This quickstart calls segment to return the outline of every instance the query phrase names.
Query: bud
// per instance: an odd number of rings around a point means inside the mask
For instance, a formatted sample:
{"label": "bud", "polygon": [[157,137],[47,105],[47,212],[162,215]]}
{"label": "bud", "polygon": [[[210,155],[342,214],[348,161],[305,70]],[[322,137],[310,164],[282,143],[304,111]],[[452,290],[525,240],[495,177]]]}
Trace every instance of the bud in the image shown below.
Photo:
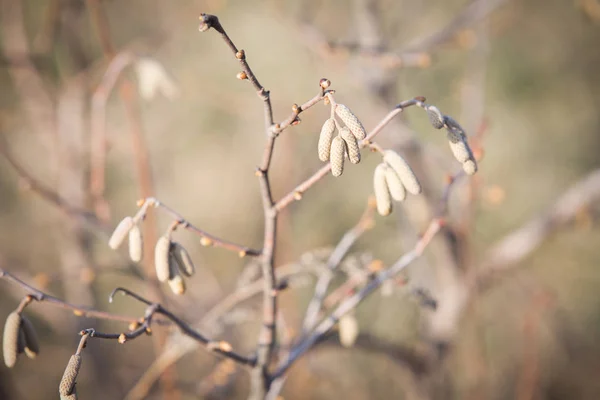
{"label": "bud", "polygon": [[332,143],[331,150],[330,158],[332,175],[338,177],[342,175],[344,166],[344,159],[346,151],[346,145],[344,140],[338,135],[334,138]]}
{"label": "bud", "polygon": [[129,234],[129,253],[130,257],[133,262],[140,262],[143,256],[143,245],[142,234],[141,230],[137,224],[130,229]]}
{"label": "bud", "polygon": [[318,156],[321,161],[326,162],[329,160],[332,140],[335,129],[335,120],[331,118],[326,120],[322,127],[321,132],[319,137],[318,148]]}
{"label": "bud", "polygon": [[236,52],[236,58],[241,60],[245,59],[245,51],[242,49],[240,49],[240,50]]}
{"label": "bud", "polygon": [[121,245],[129,231],[133,228],[134,224],[133,218],[127,216],[118,224],[110,238],[108,243],[110,248],[115,250]]}
{"label": "bud", "polygon": [[366,136],[366,132],[362,124],[355,114],[347,107],[342,104],[338,104],[335,110],[336,113],[349,129],[358,140],[363,140]]}
{"label": "bud", "polygon": [[244,80],[248,79],[248,77],[245,71],[243,71],[239,72],[236,76],[236,78],[240,80]]}
{"label": "bud", "polygon": [[427,113],[430,122],[432,126],[436,129],[441,129],[444,125],[444,116],[437,107],[436,107],[432,105],[428,105],[425,109]]}
{"label": "bud", "polygon": [[326,89],[331,85],[330,79],[322,78],[319,83],[321,88]]}
{"label": "bud", "polygon": [[32,359],[36,358],[40,350],[38,337],[34,326],[26,316],[22,315],[21,329],[24,335],[24,351],[27,356]]}
{"label": "bud", "polygon": [[75,354],[71,356],[71,357],[67,366],[65,370],[59,386],[59,394],[62,396],[67,396],[72,394],[75,386],[76,381],[81,365],[82,360],[81,355]]}
{"label": "bud", "polygon": [[392,150],[386,150],[384,157],[384,162],[388,164],[396,173],[400,179],[402,183],[408,192],[415,195],[421,193],[421,187],[414,173],[410,167],[406,162],[399,154]]}
{"label": "bud", "polygon": [[342,128],[340,132],[340,136],[345,140],[349,161],[354,164],[358,164],[361,160],[360,149],[358,142],[356,138],[350,131],[348,128]]}
{"label": "bud", "polygon": [[163,236],[158,239],[156,244],[155,251],[155,264],[157,279],[161,282],[166,282],[169,278],[169,252],[171,244],[170,238],[167,236]]}
{"label": "bud", "polygon": [[179,243],[173,242],[171,248],[171,252],[179,269],[187,276],[190,277],[195,273],[195,267],[193,262],[189,254],[185,248]]}
{"label": "bud", "polygon": [[210,238],[206,237],[201,237],[200,242],[201,245],[207,247],[213,245],[213,241]]}
{"label": "bud", "polygon": [[386,216],[390,214],[392,210],[391,198],[386,180],[386,170],[390,168],[386,164],[382,163],[376,167],[374,174],[374,189],[377,206],[378,213],[383,216]]}
{"label": "bud", "polygon": [[340,318],[339,323],[339,335],[340,341],[343,346],[347,348],[352,347],[356,341],[358,337],[359,332],[359,328],[358,323],[354,315],[350,314],[346,314]]}
{"label": "bud", "polygon": [[385,179],[390,193],[392,197],[395,201],[401,201],[405,200],[406,196],[406,190],[403,185],[400,179],[396,173],[392,168],[386,168],[385,175]]}
{"label": "bud", "polygon": [[467,175],[472,175],[476,173],[478,169],[477,164],[474,159],[469,159],[462,164],[463,169]]}
{"label": "bud", "polygon": [[3,353],[5,365],[9,368],[12,368],[16,363],[19,350],[19,340],[20,328],[22,317],[18,312],[14,311],[8,316],[5,324],[3,338]]}

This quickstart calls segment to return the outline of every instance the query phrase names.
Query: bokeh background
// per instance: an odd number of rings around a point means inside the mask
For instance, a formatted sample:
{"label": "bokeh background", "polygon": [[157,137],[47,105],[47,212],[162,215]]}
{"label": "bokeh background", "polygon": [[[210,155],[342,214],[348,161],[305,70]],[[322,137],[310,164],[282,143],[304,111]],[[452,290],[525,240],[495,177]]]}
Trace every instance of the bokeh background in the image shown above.
{"label": "bokeh background", "polygon": [[[0,157],[0,266],[34,286],[70,302],[127,315],[141,316],[144,308],[125,297],[110,305],[107,294],[119,285],[156,298],[142,267],[129,263],[125,250],[109,251],[106,229],[137,210],[136,202],[147,190],[202,229],[248,246],[262,246],[262,207],[254,170],[262,154],[264,135],[262,105],[249,83],[235,79],[239,66],[215,31],[199,33],[197,27],[200,12],[216,13],[236,45],[244,50],[260,82],[271,91],[276,121],[288,117],[293,103],[302,103],[317,94],[319,78],[330,78],[338,101],[351,107],[369,130],[399,101],[421,95],[464,125],[482,156],[477,176],[459,181],[452,192],[447,233],[406,273],[410,285],[372,296],[355,311],[362,336],[352,349],[341,348],[334,334],[294,365],[282,393],[284,398],[529,399],[595,399],[600,397],[600,299],[597,295],[600,233],[597,222],[598,178],[574,193],[584,199],[562,217],[531,225],[530,221],[544,216],[568,189],[597,169],[600,161],[599,73],[600,4],[595,0],[310,1],[0,0],[0,130],[4,157]],[[372,173],[380,158],[365,151],[361,165],[349,167],[341,178],[327,177],[286,210],[280,220],[277,264],[318,263],[359,218],[372,191]],[[59,379],[84,327],[120,333],[124,324],[77,318],[70,312],[34,302],[26,311],[41,336],[42,350],[36,361],[22,357],[13,370],[0,365],[0,399],[56,399]],[[90,341],[77,387],[82,399],[123,399],[155,358],[158,349],[152,339],[143,337],[124,345],[102,340]],[[163,301],[185,319],[194,323],[236,287],[248,261],[221,249],[200,246],[197,236],[178,230],[176,238],[188,248],[199,268],[184,297],[176,297],[162,284]],[[447,175],[461,170],[449,153],[444,135],[430,126],[422,109],[410,109],[376,139],[380,145],[398,150],[417,162],[431,204],[437,204]],[[200,350],[187,354],[145,398],[246,398],[249,382],[246,372]],[[330,110],[320,104],[301,115],[302,122],[278,138],[271,175],[276,199],[321,167],[315,151],[319,131]],[[387,218],[375,217],[375,227],[360,239],[349,257],[356,265],[378,258],[387,266],[412,247],[430,215],[421,200],[410,199]],[[98,225],[89,186],[94,94],[106,97],[107,156],[105,206],[98,215],[110,218]],[[151,97],[146,92],[151,84],[134,63],[125,69],[118,90],[97,94],[110,58],[125,54],[154,61],[151,79],[161,67],[175,86]],[[250,353],[258,333],[260,297],[254,297],[221,320],[218,334]],[[297,333],[315,279],[301,279],[281,296],[282,311],[291,334]],[[425,288],[443,305],[471,293],[449,320],[421,306],[410,294],[412,288]],[[8,316],[26,292],[6,281],[0,282],[0,316]],[[75,217],[39,193],[38,183],[90,215]],[[495,267],[502,270],[478,290],[467,290],[478,270]],[[171,220],[161,213],[145,222],[162,234]],[[530,227],[499,254],[496,244],[522,227]],[[33,184],[7,160],[7,154],[37,182]],[[105,14],[107,26],[99,31],[94,15]],[[152,181],[143,178],[145,148]],[[151,235],[146,237],[146,253],[152,253]]]}

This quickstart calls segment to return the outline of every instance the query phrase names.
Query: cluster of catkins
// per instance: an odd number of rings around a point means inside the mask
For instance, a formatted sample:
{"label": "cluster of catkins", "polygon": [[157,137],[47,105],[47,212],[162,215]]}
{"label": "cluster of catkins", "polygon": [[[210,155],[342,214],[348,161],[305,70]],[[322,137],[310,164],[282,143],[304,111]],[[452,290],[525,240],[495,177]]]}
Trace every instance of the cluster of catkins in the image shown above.
{"label": "cluster of catkins", "polygon": [[[195,266],[187,250],[179,243],[172,241],[171,236],[171,229],[166,234],[158,239],[155,248],[155,264],[157,279],[161,282],[167,282],[173,292],[178,295],[185,293],[186,287],[182,274],[190,278],[195,272]],[[109,246],[113,249],[117,249],[123,242],[126,236],[129,236],[129,254],[132,261],[138,262],[142,259],[143,251],[143,244],[141,231],[136,220],[141,218],[133,218],[128,216],[121,221],[113,233],[109,241]]]}
{"label": "cluster of catkins", "polygon": [[438,108],[432,105],[423,105],[428,115],[431,125],[436,129],[446,128],[448,141],[452,152],[457,161],[461,163],[466,174],[473,175],[478,169],[476,161],[468,144],[466,135],[464,130],[457,121],[450,117],[442,114]]}
{"label": "cluster of catkins", "polygon": [[9,314],[5,324],[3,338],[3,353],[5,365],[11,369],[16,364],[18,355],[24,352],[29,358],[34,359],[39,352],[39,343],[35,329],[33,325],[27,317],[17,310]]}
{"label": "cluster of catkins", "polygon": [[[335,109],[335,113],[344,123],[346,127],[341,127],[333,115],[323,124],[320,135],[318,145],[318,151],[319,159],[324,162],[331,161],[331,167],[332,175],[337,177],[342,175],[344,167],[344,162],[346,155],[352,164],[357,164],[361,161],[360,149],[360,145],[358,141],[366,138],[366,132],[361,122],[349,108],[341,104],[332,105]],[[334,137],[336,127],[338,131],[338,135]]]}

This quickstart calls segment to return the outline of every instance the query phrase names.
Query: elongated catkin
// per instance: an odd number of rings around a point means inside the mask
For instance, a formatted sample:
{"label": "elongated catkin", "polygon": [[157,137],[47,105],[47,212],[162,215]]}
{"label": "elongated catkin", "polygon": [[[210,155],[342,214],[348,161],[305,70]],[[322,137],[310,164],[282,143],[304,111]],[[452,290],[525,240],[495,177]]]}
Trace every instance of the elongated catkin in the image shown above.
{"label": "elongated catkin", "polygon": [[337,104],[335,111],[339,117],[350,130],[355,137],[359,140],[365,139],[366,135],[366,131],[362,124],[356,115],[346,106],[342,104]]}
{"label": "elongated catkin", "polygon": [[408,164],[399,154],[392,150],[386,150],[384,153],[384,162],[388,164],[396,173],[404,186],[408,192],[415,195],[421,193],[421,186],[413,171]]}
{"label": "elongated catkin", "polygon": [[161,236],[158,240],[156,244],[155,251],[155,265],[157,278],[160,282],[164,282],[168,280],[170,276],[169,267],[169,257],[171,242],[170,238],[166,236]]}
{"label": "elongated catkin", "polygon": [[405,200],[406,196],[406,190],[403,185],[400,179],[396,173],[392,168],[387,168],[385,172],[385,176],[387,185],[390,193],[392,197],[395,201],[401,201]]}
{"label": "elongated catkin", "polygon": [[377,210],[380,215],[385,216],[390,214],[392,210],[392,206],[391,197],[388,186],[386,180],[386,172],[389,167],[385,163],[381,163],[375,168],[374,177],[374,191],[376,200]]}
{"label": "elongated catkin", "polygon": [[109,247],[115,250],[122,244],[125,238],[134,225],[133,217],[127,216],[119,223],[113,232],[109,240]]}
{"label": "elongated catkin", "polygon": [[32,359],[36,358],[40,350],[39,342],[35,328],[29,319],[24,315],[22,315],[21,329],[24,334],[25,344],[24,351],[27,356]]}
{"label": "elongated catkin", "polygon": [[172,242],[171,252],[177,263],[177,265],[181,272],[190,278],[195,272],[195,266],[189,254],[185,248],[180,244],[176,242]]}
{"label": "elongated catkin", "polygon": [[334,119],[330,119],[326,120],[322,127],[318,143],[318,155],[320,160],[324,162],[328,161],[330,157],[331,144],[335,130],[335,123]]}
{"label": "elongated catkin", "polygon": [[332,143],[330,159],[331,167],[331,171],[333,176],[338,177],[342,175],[344,167],[344,161],[346,150],[346,145],[344,140],[338,135],[334,138]]}
{"label": "elongated catkin", "polygon": [[77,377],[81,366],[82,357],[78,354],[73,354],[70,359],[65,370],[59,386],[59,394],[62,396],[67,396],[72,394],[75,386]]}
{"label": "elongated catkin", "polygon": [[348,157],[351,163],[356,164],[360,163],[361,160],[360,149],[358,142],[356,138],[350,131],[348,128],[341,128],[340,135],[345,142],[347,151]]}
{"label": "elongated catkin", "polygon": [[436,107],[432,105],[428,105],[425,109],[427,113],[430,122],[432,126],[436,129],[441,129],[444,125],[444,116],[437,107]]}
{"label": "elongated catkin", "polygon": [[142,233],[140,228],[136,223],[129,232],[129,253],[130,259],[134,262],[140,262],[143,256],[143,244]]}
{"label": "elongated catkin", "polygon": [[21,315],[15,311],[9,314],[4,327],[3,340],[3,353],[5,365],[9,368],[12,368],[16,363],[19,350],[19,338],[21,322]]}

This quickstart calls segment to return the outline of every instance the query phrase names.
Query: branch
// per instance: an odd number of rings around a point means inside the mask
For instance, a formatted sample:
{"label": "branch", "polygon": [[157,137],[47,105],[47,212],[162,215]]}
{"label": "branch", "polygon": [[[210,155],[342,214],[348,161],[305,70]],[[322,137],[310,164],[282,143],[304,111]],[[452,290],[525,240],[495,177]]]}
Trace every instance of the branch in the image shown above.
{"label": "branch", "polygon": [[45,293],[29,285],[4,269],[0,268],[0,278],[20,287],[34,300],[41,302],[45,302],[52,306],[73,311],[73,314],[79,317],[95,318],[100,319],[117,321],[129,323],[134,323],[139,321],[135,318],[117,315],[111,313],[95,310],[84,306],[80,306],[72,304]]}

